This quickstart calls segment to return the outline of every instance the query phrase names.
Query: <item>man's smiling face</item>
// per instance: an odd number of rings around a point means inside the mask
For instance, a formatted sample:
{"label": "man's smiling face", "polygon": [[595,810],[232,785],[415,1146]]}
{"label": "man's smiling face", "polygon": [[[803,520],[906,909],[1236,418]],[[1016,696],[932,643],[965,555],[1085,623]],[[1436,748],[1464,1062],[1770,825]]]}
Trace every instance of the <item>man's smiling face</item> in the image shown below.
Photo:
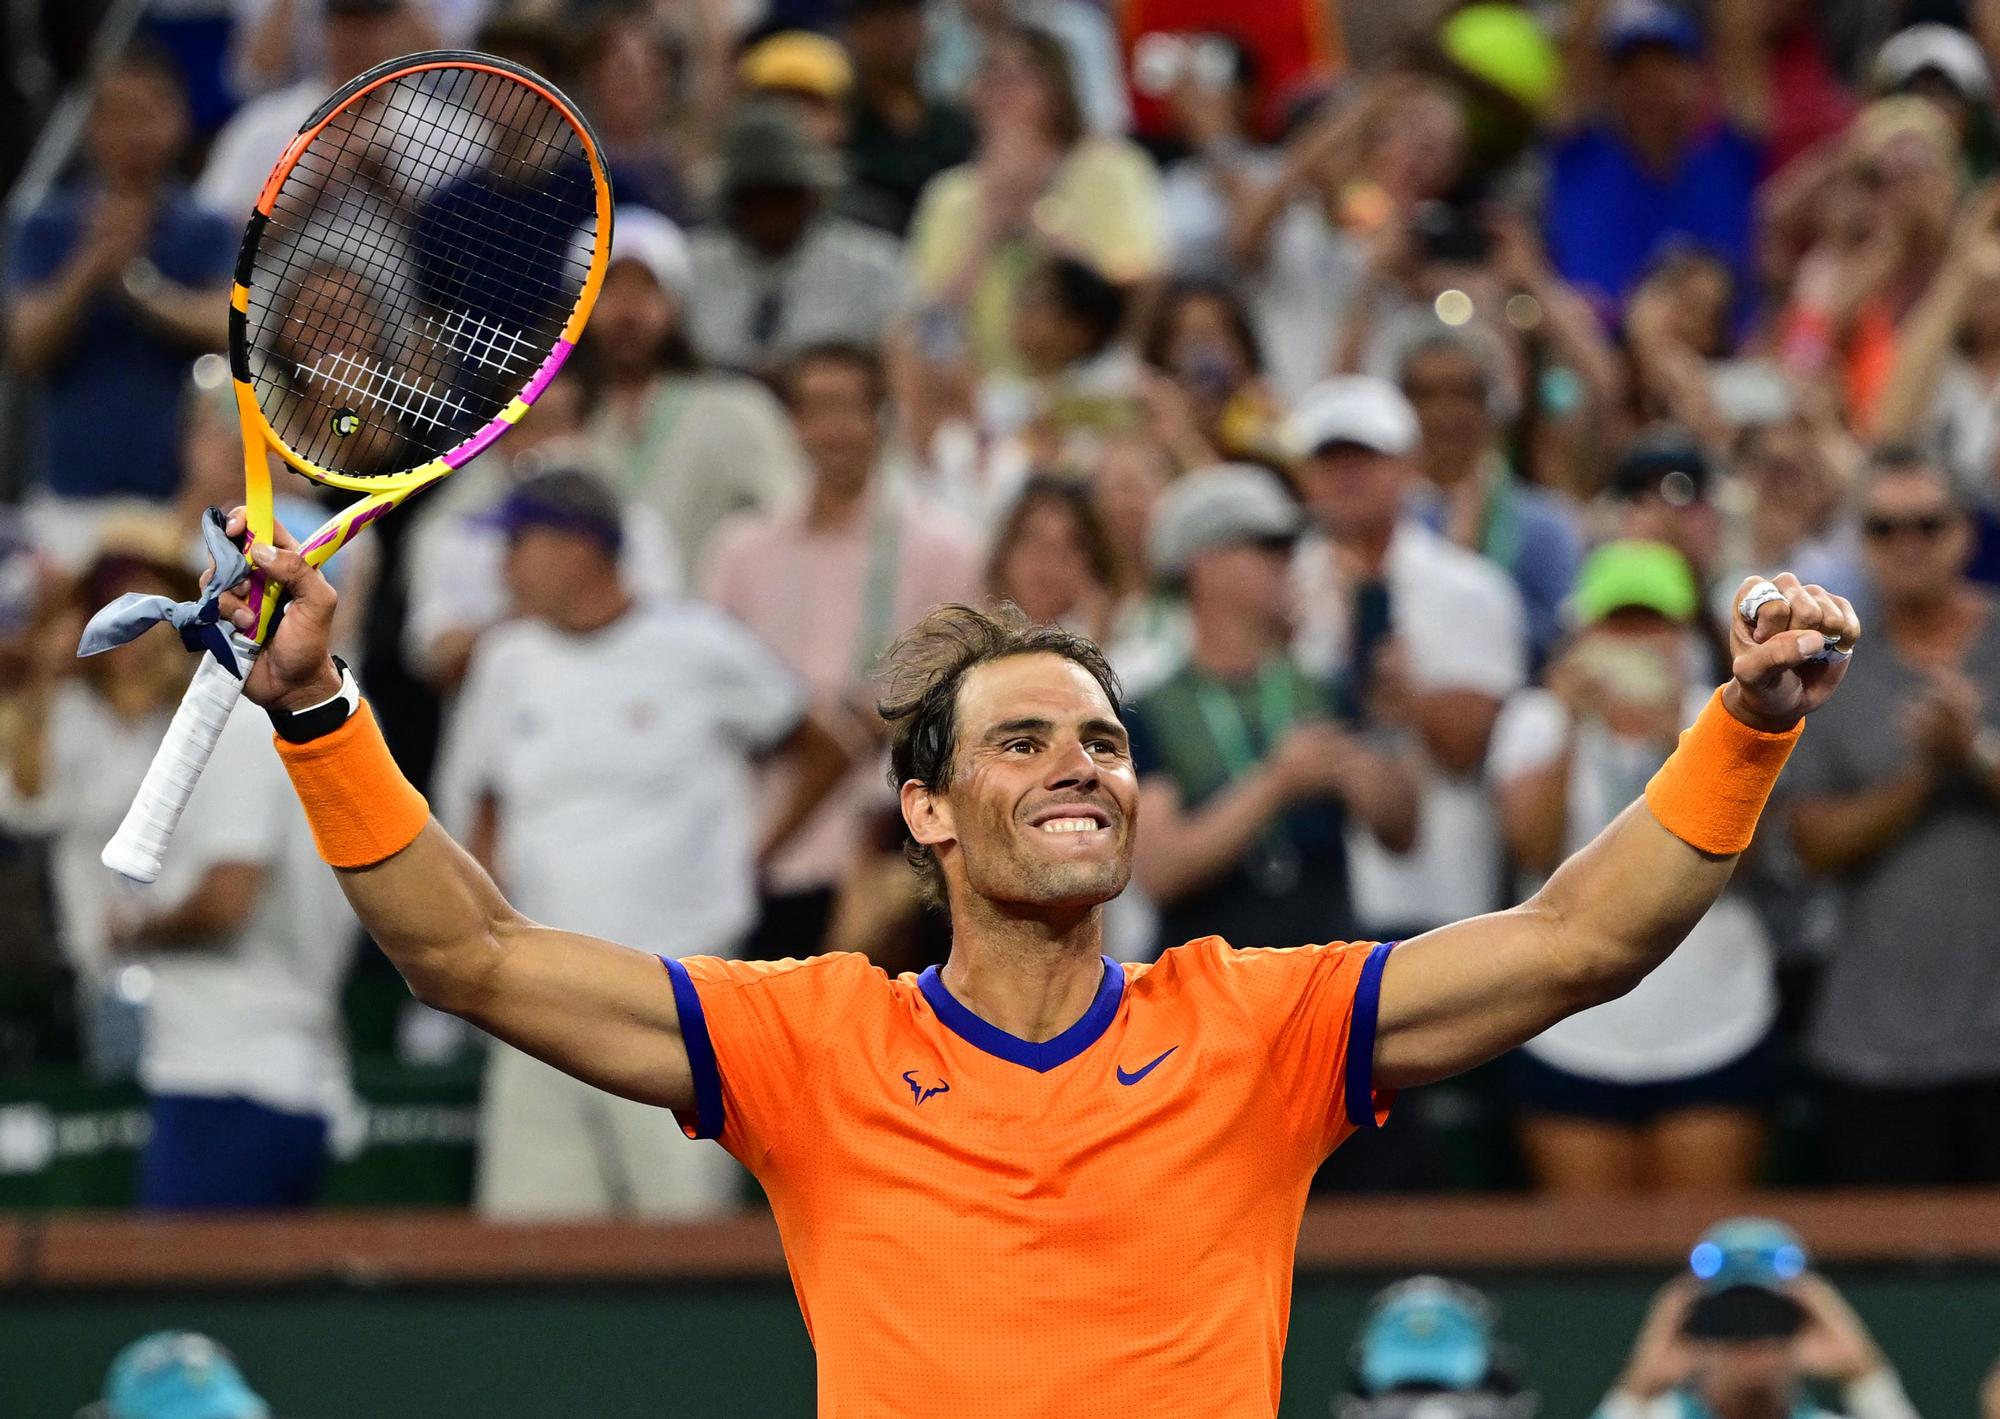
{"label": "man's smiling face", "polygon": [[1130,877],[1138,792],[1126,734],[1102,687],[1084,667],[1056,654],[1015,655],[979,665],[966,675],[958,691],[952,782],[939,794],[906,787],[903,806],[917,838],[934,847],[947,878],[996,903],[1051,907],[1091,907],[1121,893]]}

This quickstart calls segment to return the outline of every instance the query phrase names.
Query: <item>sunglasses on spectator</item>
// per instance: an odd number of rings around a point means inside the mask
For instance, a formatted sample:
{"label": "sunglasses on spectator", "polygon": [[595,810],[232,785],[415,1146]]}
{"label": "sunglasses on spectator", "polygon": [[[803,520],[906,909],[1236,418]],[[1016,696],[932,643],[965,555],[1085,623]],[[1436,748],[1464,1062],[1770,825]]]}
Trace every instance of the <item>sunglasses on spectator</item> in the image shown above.
{"label": "sunglasses on spectator", "polygon": [[1865,536],[1871,540],[1888,540],[1901,533],[1916,532],[1926,539],[1935,539],[1951,526],[1953,520],[1949,512],[1937,511],[1901,517],[1872,515],[1865,518],[1862,527]]}

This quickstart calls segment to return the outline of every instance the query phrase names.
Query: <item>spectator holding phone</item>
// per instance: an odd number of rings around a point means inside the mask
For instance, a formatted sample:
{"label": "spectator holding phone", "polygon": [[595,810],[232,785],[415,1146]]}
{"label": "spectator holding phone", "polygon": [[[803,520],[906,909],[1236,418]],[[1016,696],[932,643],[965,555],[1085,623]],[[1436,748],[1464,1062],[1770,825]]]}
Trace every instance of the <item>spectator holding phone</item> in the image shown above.
{"label": "spectator holding phone", "polygon": [[1814,1402],[1806,1386],[1810,1380],[1836,1386],[1848,1419],[1917,1419],[1895,1371],[1851,1307],[1827,1279],[1809,1271],[1807,1255],[1797,1236],[1780,1222],[1740,1217],[1714,1225],[1691,1250],[1689,1268],[1658,1293],[1620,1376],[1593,1419],[1767,1419],[1774,1414],[1823,1419],[1835,1413]]}

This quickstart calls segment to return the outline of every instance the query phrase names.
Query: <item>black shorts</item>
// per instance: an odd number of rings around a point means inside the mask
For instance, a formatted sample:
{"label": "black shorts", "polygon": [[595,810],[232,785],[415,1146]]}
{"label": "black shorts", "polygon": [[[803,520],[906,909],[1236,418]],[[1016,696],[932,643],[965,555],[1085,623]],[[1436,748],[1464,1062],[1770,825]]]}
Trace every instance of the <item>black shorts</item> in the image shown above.
{"label": "black shorts", "polygon": [[1644,1127],[1666,1114],[1696,1108],[1766,1109],[1776,1096],[1778,1081],[1775,1044],[1768,1036],[1745,1053],[1715,1069],[1693,1076],[1639,1084],[1608,1081],[1561,1070],[1520,1049],[1509,1058],[1508,1086],[1514,1105],[1523,1112],[1573,1118],[1631,1127]]}

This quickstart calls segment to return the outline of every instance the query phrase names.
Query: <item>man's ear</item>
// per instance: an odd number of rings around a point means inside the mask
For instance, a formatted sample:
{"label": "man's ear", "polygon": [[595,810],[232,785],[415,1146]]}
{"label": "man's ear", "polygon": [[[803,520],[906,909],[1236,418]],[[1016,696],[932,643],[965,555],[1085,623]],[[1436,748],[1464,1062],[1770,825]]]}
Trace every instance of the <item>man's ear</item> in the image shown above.
{"label": "man's ear", "polygon": [[920,845],[935,847],[955,840],[955,829],[951,807],[943,791],[934,791],[916,779],[904,780],[899,791],[901,811],[910,837]]}

